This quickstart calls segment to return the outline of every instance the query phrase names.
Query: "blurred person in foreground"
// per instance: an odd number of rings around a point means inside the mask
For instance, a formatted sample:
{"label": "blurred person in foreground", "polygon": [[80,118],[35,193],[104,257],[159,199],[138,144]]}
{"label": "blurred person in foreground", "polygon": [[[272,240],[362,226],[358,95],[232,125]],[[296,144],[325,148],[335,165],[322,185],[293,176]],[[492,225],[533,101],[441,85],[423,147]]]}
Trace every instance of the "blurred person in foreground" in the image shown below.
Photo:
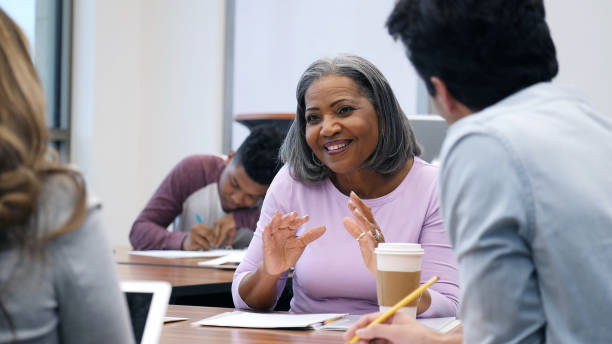
{"label": "blurred person in foreground", "polygon": [[125,299],[120,290],[113,256],[100,223],[100,207],[88,202],[83,178],[79,173],[50,159],[49,142],[49,131],[46,126],[44,93],[28,50],[29,44],[19,27],[0,8],[0,343],[130,343],[134,341]]}
{"label": "blurred person in foreground", "polygon": [[[609,343],[612,333],[608,315],[612,306],[612,277],[609,266],[612,261],[612,119],[596,111],[577,90],[551,83],[558,70],[555,48],[546,22],[543,0],[400,0],[386,23],[390,34],[404,43],[408,57],[427,86],[434,106],[450,125],[442,150],[440,182],[442,212],[459,266],[461,286],[460,318],[463,324],[463,341],[467,343]],[[402,318],[396,316],[387,324],[357,331],[364,339],[383,338],[395,343],[412,342],[424,331],[417,323],[405,325]],[[461,341],[460,336],[435,334],[430,342]],[[346,339],[367,322],[363,321],[346,334]]]}

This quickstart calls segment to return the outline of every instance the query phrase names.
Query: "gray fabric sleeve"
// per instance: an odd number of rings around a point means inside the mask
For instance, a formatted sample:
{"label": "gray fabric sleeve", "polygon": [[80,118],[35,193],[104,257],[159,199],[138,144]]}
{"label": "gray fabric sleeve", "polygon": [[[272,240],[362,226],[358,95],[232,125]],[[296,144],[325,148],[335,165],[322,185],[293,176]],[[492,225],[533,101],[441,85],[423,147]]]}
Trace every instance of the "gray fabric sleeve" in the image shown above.
{"label": "gray fabric sleeve", "polygon": [[133,343],[134,341],[125,298],[120,290],[112,252],[101,229],[100,221],[99,208],[89,209],[88,216],[79,229],[60,237],[51,244],[53,270],[55,271],[54,282],[58,302],[59,334],[61,343]]}
{"label": "gray fabric sleeve", "polygon": [[464,326],[464,343],[509,343],[540,342],[544,340],[544,318],[535,268],[528,239],[532,221],[530,217],[533,212],[529,183],[523,172],[519,158],[513,155],[509,145],[501,139],[483,134],[469,134],[455,142],[443,163],[441,174],[441,195],[443,215],[454,250],[458,259],[461,290],[460,316]]}

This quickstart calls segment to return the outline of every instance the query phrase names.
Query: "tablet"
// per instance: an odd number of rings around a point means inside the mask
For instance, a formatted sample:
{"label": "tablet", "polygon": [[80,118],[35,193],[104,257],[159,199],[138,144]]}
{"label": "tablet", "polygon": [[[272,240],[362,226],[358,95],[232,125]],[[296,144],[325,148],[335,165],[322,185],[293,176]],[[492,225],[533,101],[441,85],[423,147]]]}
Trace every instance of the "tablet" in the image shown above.
{"label": "tablet", "polygon": [[171,292],[171,285],[163,281],[120,281],[121,289],[126,297],[133,331],[136,343],[140,343],[145,344],[158,342],[163,324],[163,318],[165,315]]}

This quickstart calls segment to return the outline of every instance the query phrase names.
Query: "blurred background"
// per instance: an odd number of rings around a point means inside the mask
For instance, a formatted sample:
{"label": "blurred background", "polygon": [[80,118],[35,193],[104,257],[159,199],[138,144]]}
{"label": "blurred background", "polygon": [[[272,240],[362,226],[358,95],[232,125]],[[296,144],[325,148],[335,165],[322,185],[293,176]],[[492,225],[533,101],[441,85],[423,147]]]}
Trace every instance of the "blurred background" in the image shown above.
{"label": "blurred background", "polygon": [[[394,0],[71,0],[0,0],[0,6],[23,28],[30,40],[34,58],[47,94],[49,126],[52,130],[53,144],[64,161],[77,165],[85,174],[90,191],[103,202],[105,223],[113,246],[129,246],[128,235],[132,222],[169,170],[186,155],[201,153],[224,154],[237,147],[248,134],[248,128],[235,121],[236,116],[247,114],[295,113],[295,86],[303,70],[315,59],[345,53],[357,54],[373,61],[388,79],[426,152],[426,160],[434,160],[446,126],[431,113],[426,92],[404,54],[403,47],[387,34],[384,25]],[[612,48],[607,35],[612,33],[612,24],[606,17],[612,10],[612,2],[605,0],[546,0],[548,22],[558,50],[560,73],[554,82],[571,84],[581,89],[600,111],[612,117]]]}

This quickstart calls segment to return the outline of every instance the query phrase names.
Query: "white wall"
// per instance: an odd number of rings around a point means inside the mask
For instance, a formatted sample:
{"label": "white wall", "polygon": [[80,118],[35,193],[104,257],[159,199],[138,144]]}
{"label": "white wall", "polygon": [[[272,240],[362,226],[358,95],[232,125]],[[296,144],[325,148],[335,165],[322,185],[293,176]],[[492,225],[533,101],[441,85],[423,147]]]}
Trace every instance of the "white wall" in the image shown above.
{"label": "white wall", "polygon": [[[341,0],[236,0],[235,64],[233,113],[266,112],[295,112],[295,88],[300,75],[310,62],[321,56],[331,56],[343,52],[356,53],[369,59],[382,70],[389,80],[402,106],[407,113],[416,113],[416,77],[404,54],[401,44],[393,42],[383,27],[395,1],[391,0],[372,1],[368,0],[345,1]],[[612,11],[612,0],[588,0],[577,2],[573,0],[546,0],[547,17],[558,52],[560,71],[556,82],[573,84],[584,91],[601,111],[612,115],[612,59],[612,47],[608,35],[612,30],[612,21],[607,19]],[[235,123],[233,134],[233,147],[237,146],[248,132],[244,127]]]}
{"label": "white wall", "polygon": [[[222,93],[223,85],[225,0],[74,0],[72,100],[72,158],[84,171],[90,187],[103,201],[105,222],[114,245],[128,245],[127,236],[132,222],[161,180],[177,161],[191,153],[222,153]],[[383,26],[394,1],[344,0],[237,0],[233,113],[272,111],[277,112],[295,112],[295,85],[306,66],[319,57],[345,52],[359,54],[373,61],[388,78],[406,113],[416,110],[416,77],[400,43],[393,42]],[[576,85],[587,93],[601,111],[612,115],[612,46],[605,38],[612,30],[612,22],[605,20],[605,15],[612,12],[612,2],[605,0],[589,0],[578,3],[570,0],[546,0],[547,16],[557,48],[561,69],[556,81]],[[237,147],[248,131],[235,123],[233,131],[233,146]]]}
{"label": "white wall", "polygon": [[[235,114],[259,112],[296,112],[295,90],[300,76],[308,66],[318,58],[334,56],[341,53],[350,53],[362,56],[376,65],[389,81],[402,107],[407,114],[416,113],[417,77],[406,57],[401,43],[395,43],[386,31],[385,22],[396,0],[308,0],[236,0],[233,110]],[[242,125],[234,124],[233,146],[235,149],[248,133]]]}
{"label": "white wall", "polygon": [[223,47],[224,43],[225,0],[180,0],[76,0],[74,4],[72,100],[72,161],[82,168],[92,191],[102,200],[104,208],[104,221],[113,245],[127,246],[131,224],[162,179],[177,162],[188,154],[199,153],[221,153],[222,134]]}
{"label": "white wall", "polygon": [[557,50],[560,67],[559,74],[555,82],[571,84],[584,91],[598,110],[612,117],[612,42],[609,37],[612,32],[612,22],[609,17],[612,12],[612,1],[606,0],[587,0],[583,1],[567,0],[545,0],[548,21]]}

